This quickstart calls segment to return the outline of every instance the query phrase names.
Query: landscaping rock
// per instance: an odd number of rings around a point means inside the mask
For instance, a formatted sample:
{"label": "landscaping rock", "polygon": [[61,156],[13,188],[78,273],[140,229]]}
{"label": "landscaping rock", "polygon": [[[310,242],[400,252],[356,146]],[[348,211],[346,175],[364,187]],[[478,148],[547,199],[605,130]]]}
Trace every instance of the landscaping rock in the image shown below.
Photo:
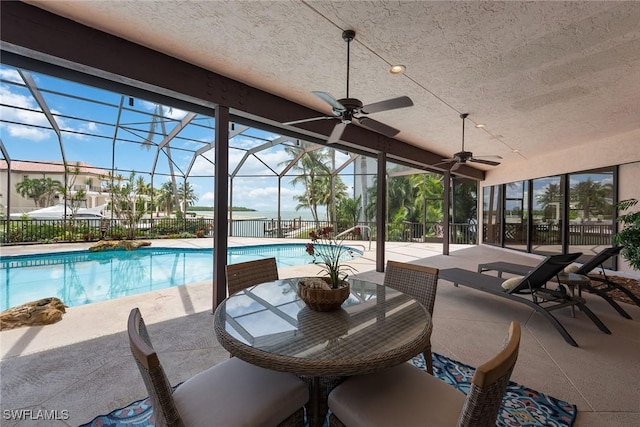
{"label": "landscaping rock", "polygon": [[23,326],[35,326],[56,323],[62,319],[62,314],[66,312],[66,307],[59,298],[49,297],[10,308],[0,313],[0,330],[5,330],[17,328]]}
{"label": "landscaping rock", "polygon": [[90,252],[94,252],[116,250],[135,250],[143,246],[150,246],[152,242],[140,240],[101,240],[88,249]]}

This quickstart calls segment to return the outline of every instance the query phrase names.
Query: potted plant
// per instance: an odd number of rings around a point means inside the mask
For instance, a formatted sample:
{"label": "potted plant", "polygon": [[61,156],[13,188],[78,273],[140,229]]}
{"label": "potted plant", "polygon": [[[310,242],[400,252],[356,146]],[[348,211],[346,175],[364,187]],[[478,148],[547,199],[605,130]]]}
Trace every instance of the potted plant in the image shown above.
{"label": "potted plant", "polygon": [[[634,269],[640,271],[640,211],[636,211],[620,215],[617,220],[623,227],[621,231],[613,236],[614,242],[624,247],[621,252],[622,257],[628,261],[630,266]],[[617,207],[619,211],[625,211],[632,208],[638,203],[638,199],[628,199],[618,203]]]}
{"label": "potted plant", "polygon": [[321,311],[337,310],[349,296],[349,286],[346,280],[350,272],[356,271],[350,266],[342,262],[349,256],[349,249],[334,237],[332,227],[325,227],[308,233],[312,241],[306,245],[306,252],[313,257],[313,263],[321,266],[327,276],[301,279],[298,288],[298,293],[300,297],[312,310]]}

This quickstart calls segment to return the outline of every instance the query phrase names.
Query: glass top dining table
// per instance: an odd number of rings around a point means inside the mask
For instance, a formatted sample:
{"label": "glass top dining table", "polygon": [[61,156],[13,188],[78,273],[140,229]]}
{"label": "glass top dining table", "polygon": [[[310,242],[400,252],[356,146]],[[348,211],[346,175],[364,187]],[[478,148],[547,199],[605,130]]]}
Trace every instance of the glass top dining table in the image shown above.
{"label": "glass top dining table", "polygon": [[424,350],[429,342],[432,327],[430,315],[424,307],[411,297],[396,290],[366,281],[350,279],[350,295],[339,310],[330,312],[317,312],[309,309],[297,295],[298,279],[283,279],[254,286],[232,295],[221,303],[215,311],[214,324],[216,335],[221,345],[233,355],[253,364],[271,369],[309,376],[347,376],[369,373],[407,361]]}
{"label": "glass top dining table", "polygon": [[299,278],[277,280],[257,285],[231,295],[216,308],[214,315],[214,327],[216,336],[221,345],[234,356],[260,367],[296,374],[306,380],[310,388],[310,400],[307,406],[307,419],[311,427],[324,425],[327,408],[326,401],[328,392],[336,384],[335,380],[348,376],[369,373],[400,364],[423,352],[429,343],[432,327],[430,314],[423,306],[410,296],[394,289],[363,280],[349,279],[351,293],[339,310],[328,312],[317,312],[310,309],[297,295]]}

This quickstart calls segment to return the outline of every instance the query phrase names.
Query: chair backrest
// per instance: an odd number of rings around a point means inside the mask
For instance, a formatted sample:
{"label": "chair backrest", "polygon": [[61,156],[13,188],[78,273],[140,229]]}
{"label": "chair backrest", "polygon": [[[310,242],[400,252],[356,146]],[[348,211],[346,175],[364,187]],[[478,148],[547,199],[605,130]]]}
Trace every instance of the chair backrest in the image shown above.
{"label": "chair backrest", "polygon": [[184,425],[180,417],[180,415],[174,403],[171,386],[161,365],[158,357],[151,343],[144,321],[138,308],[131,309],[128,321],[128,333],[131,350],[143,378],[144,383],[152,403],[153,410],[156,426],[160,426],[179,427]]}
{"label": "chair backrest", "polygon": [[623,246],[612,246],[614,247],[607,248],[601,251],[577,269],[574,273],[582,275],[586,275],[593,270],[599,266],[600,266],[610,258],[616,255],[618,255],[623,248]]}
{"label": "chair backrest", "polygon": [[269,281],[278,280],[278,273],[276,259],[272,257],[264,259],[233,264],[226,266],[226,274],[228,293],[229,296],[237,292],[252,286]]}
{"label": "chair backrest", "polygon": [[556,275],[563,271],[563,269],[582,255],[582,253],[573,253],[569,254],[562,254],[549,256],[547,257],[527,274],[518,285],[507,291],[510,293],[525,293],[539,289],[542,287]]}
{"label": "chair backrest", "polygon": [[508,340],[503,349],[493,358],[477,368],[471,382],[471,386],[458,421],[458,426],[481,427],[495,426],[499,410],[514,367],[517,360],[521,335],[521,328],[519,323],[514,321],[510,324]]}
{"label": "chair backrest", "polygon": [[421,303],[429,312],[432,316],[435,302],[439,270],[435,268],[394,261],[387,261],[386,270],[384,281],[384,285],[400,291],[411,296]]}

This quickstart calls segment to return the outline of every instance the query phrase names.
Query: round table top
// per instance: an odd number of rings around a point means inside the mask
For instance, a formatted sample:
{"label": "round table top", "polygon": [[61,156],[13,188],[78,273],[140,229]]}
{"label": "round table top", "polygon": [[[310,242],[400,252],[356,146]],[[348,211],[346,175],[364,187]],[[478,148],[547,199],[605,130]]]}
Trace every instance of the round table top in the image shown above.
{"label": "round table top", "polygon": [[309,309],[297,294],[298,279],[283,279],[254,286],[232,295],[217,307],[214,316],[215,333],[220,344],[233,355],[258,366],[302,375],[317,376],[346,376],[367,373],[399,364],[422,352],[428,345],[432,327],[431,318],[427,310],[413,298],[396,290],[369,282],[349,279],[351,294],[339,310],[331,312],[316,312]]}

